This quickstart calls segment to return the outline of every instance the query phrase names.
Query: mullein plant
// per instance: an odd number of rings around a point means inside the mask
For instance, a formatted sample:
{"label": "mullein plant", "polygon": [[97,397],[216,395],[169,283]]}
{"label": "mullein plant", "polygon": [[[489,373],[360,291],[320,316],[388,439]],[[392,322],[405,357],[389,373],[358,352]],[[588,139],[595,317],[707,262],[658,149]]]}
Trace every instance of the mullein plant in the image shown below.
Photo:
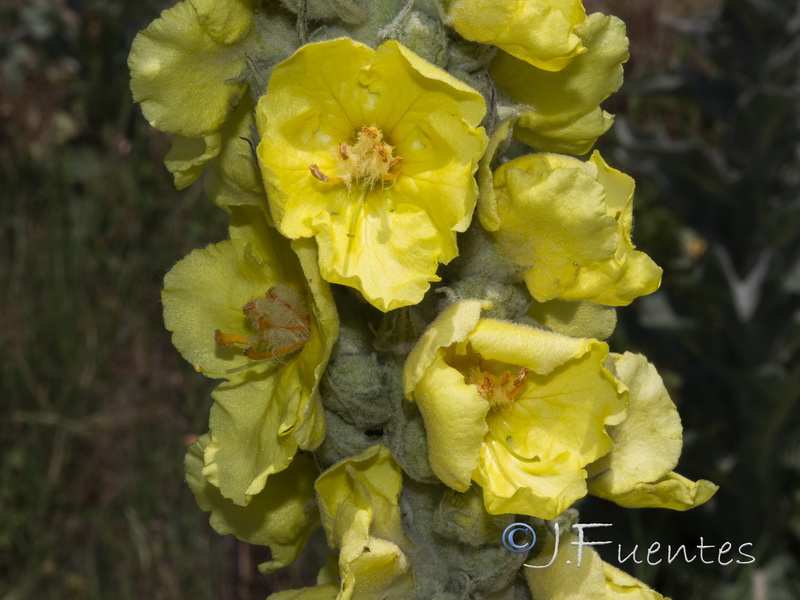
{"label": "mullein plant", "polygon": [[[688,509],[707,501],[717,489],[710,481],[690,481],[674,472],[683,445],[680,418],[655,368],[642,355],[613,353],[605,341],[616,325],[616,309],[658,289],[662,270],[631,242],[634,181],[608,165],[593,146],[614,120],[599,104],[619,88],[629,47],[623,22],[611,15],[587,14],[580,0],[182,0],[135,37],[129,59],[133,95],[152,126],[175,135],[165,161],[179,189],[202,179],[205,195],[230,216],[229,239],[193,251],[166,274],[162,299],[166,325],[179,352],[204,376],[218,378],[207,433],[188,449],[186,480],[216,531],[271,549],[271,560],[259,568],[268,574],[294,561],[313,532],[322,526],[332,552],[314,587],[278,592],[271,599],[475,599],[662,598],[585,548],[583,563],[527,568],[547,561],[561,531],[579,518],[573,504],[588,493],[630,507]],[[526,553],[509,552],[500,542],[504,528],[518,521],[534,527],[539,541]]]}

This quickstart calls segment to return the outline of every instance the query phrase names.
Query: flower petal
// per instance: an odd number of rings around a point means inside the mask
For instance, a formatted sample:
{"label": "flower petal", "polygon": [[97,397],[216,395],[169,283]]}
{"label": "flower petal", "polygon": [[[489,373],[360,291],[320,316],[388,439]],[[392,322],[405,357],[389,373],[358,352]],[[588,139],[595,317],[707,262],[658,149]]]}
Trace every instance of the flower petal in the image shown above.
{"label": "flower petal", "polygon": [[554,72],[563,69],[577,56],[585,51],[578,36],[573,32],[574,28],[586,18],[581,0],[451,0],[447,4],[448,15],[453,26],[460,35],[469,40],[497,46],[514,56],[539,68]]}
{"label": "flower petal", "polygon": [[384,445],[370,447],[359,455],[336,464],[321,475],[316,484],[322,522],[332,546],[340,548],[339,563],[341,582],[340,599],[354,598],[403,597],[410,592],[413,582],[408,561],[399,544],[409,545],[403,530],[398,502],[402,484],[402,471]]}
{"label": "flower petal", "polygon": [[[185,0],[166,10],[134,39],[128,61],[131,72],[131,86],[134,102],[141,102],[144,115],[152,126],[160,130],[190,137],[204,136],[218,130],[244,92],[245,84],[240,77],[245,65],[245,47],[241,42],[253,22],[242,18],[241,3],[234,0],[220,1],[214,10],[209,0],[197,3],[198,9],[192,1]],[[218,22],[214,19],[228,13],[228,8],[233,8],[232,19]]]}
{"label": "flower petal", "polygon": [[554,73],[530,65],[501,51],[492,62],[490,72],[498,88],[510,96],[515,101],[533,108],[522,113],[514,135],[538,151],[583,154],[589,151],[598,137],[610,127],[613,117],[599,108],[600,103],[620,88],[623,78],[622,64],[629,58],[625,24],[615,17],[594,13],[574,29],[588,50],[574,59],[563,69]]}
{"label": "flower petal", "polygon": [[[320,271],[327,281],[343,284],[360,289],[368,301],[384,312],[399,307],[418,303],[430,286],[429,281],[439,281],[436,270],[441,252],[441,239],[426,213],[415,207],[404,204],[390,210],[375,207],[369,200],[364,203],[358,216],[353,213],[359,210],[358,206],[347,207],[347,211],[333,218],[324,213],[313,223],[320,232],[317,237],[320,249]],[[351,232],[350,223],[356,225]]]}
{"label": "flower petal", "polygon": [[206,136],[195,138],[188,138],[181,136],[177,136],[173,139],[171,147],[165,158],[165,166],[173,174],[175,187],[179,190],[186,188],[199,178],[207,162],[219,154],[221,142],[220,134],[216,132]]}
{"label": "flower petal", "polygon": [[616,495],[600,495],[622,506],[634,508],[664,508],[682,511],[690,509],[705,503],[715,494],[719,487],[710,481],[704,480],[692,481],[674,472],[670,472],[660,480],[653,482],[645,482],[637,484],[630,491]]}
{"label": "flower petal", "polygon": [[504,164],[494,172],[495,195],[485,201],[496,203],[495,211],[500,223],[493,235],[502,253],[519,264],[531,267],[523,274],[529,290],[538,303],[559,299],[571,301],[585,300],[611,306],[627,305],[637,297],[651,293],[660,286],[661,270],[646,254],[635,251],[630,236],[632,224],[633,180],[605,163],[596,151],[586,163],[564,155],[538,154],[522,157]]}
{"label": "flower petal", "polygon": [[251,502],[245,507],[237,505],[222,496],[217,488],[210,484],[202,474],[204,450],[211,438],[207,433],[189,448],[185,461],[186,479],[201,509],[211,513],[210,524],[220,535],[231,534],[241,540],[251,544],[269,546],[271,550],[271,560],[258,566],[261,572],[267,574],[287,565],[296,559],[311,534],[320,525],[316,512],[307,510],[315,500],[313,483],[319,472],[310,455],[297,455],[289,467],[271,480],[269,487],[253,497]]}
{"label": "flower petal", "polygon": [[654,366],[642,355],[627,353],[614,356],[617,377],[629,388],[630,396],[627,418],[620,424],[608,429],[614,444],[614,450],[591,466],[591,472],[598,474],[591,480],[590,491],[604,497],[616,495],[630,491],[639,483],[656,481],[669,473],[677,464],[682,449],[682,428],[678,412]]}

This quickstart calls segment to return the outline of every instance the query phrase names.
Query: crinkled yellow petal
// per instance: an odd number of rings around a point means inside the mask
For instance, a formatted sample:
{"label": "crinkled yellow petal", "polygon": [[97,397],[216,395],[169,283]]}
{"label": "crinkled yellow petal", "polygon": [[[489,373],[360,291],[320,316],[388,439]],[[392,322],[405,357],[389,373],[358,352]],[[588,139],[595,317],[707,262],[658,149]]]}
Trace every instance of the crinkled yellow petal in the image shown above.
{"label": "crinkled yellow petal", "polygon": [[[418,303],[429,288],[431,281],[439,281],[436,271],[441,250],[441,239],[426,213],[415,207],[403,204],[390,211],[374,207],[367,201],[362,206],[346,207],[346,211],[334,217],[322,213],[315,222],[320,232],[317,237],[320,249],[320,269],[325,280],[360,289],[369,302],[384,312],[399,307]],[[351,232],[351,222],[355,225]]]}
{"label": "crinkled yellow petal", "polygon": [[585,163],[560,155],[537,154],[510,161],[495,171],[494,178],[498,215],[502,225],[494,234],[501,252],[519,264],[533,266],[524,276],[532,295],[540,302],[563,296],[577,281],[582,267],[613,258],[618,242],[616,220],[608,215],[604,200],[604,190]]}
{"label": "crinkled yellow petal", "polygon": [[555,537],[549,537],[538,555],[525,563],[539,568],[523,568],[533,600],[666,600],[663,596],[654,591],[641,582],[603,561],[594,549],[588,546],[580,547],[581,555],[578,561],[578,547],[578,536],[564,530],[560,534],[558,553],[556,559],[548,566],[555,552]]}
{"label": "crinkled yellow petal", "polygon": [[291,245],[301,264],[308,287],[315,301],[311,306],[312,322],[316,324],[311,336],[298,357],[297,367],[300,380],[303,386],[299,408],[300,423],[294,435],[303,450],[315,450],[323,440],[324,432],[324,424],[319,404],[319,385],[326,368],[333,346],[338,338],[339,330],[339,318],[330,287],[320,274],[318,266],[318,249],[313,240],[294,240]]}
{"label": "crinkled yellow petal", "polygon": [[358,456],[337,463],[319,477],[316,486],[322,522],[332,546],[340,548],[339,565],[341,584],[339,600],[367,600],[390,595],[400,598],[409,593],[413,583],[409,564],[399,545],[408,543],[403,532],[398,501],[402,485],[402,471],[384,446],[373,446]]}
{"label": "crinkled yellow petal", "polygon": [[618,238],[619,242],[613,259],[593,264],[582,270],[579,284],[564,299],[588,299],[594,302],[614,306],[627,305],[637,297],[649,294],[657,290],[661,282],[662,270],[647,254],[635,250],[631,238],[633,222],[633,206],[634,182],[630,177],[608,166],[596,150],[589,159],[589,164],[594,164],[597,168],[597,180],[605,189],[605,201],[609,215],[614,215],[617,220]]}
{"label": "crinkled yellow petal", "polygon": [[173,175],[175,187],[179,190],[186,188],[197,180],[201,174],[207,162],[214,158],[220,152],[221,140],[220,134],[216,132],[206,136],[195,138],[188,138],[181,136],[177,136],[173,139],[171,147],[164,160],[167,168]]}
{"label": "crinkled yellow petal", "polygon": [[[607,425],[619,423],[626,408],[626,389],[602,366],[608,354],[607,345],[595,340],[581,340],[543,331],[485,319],[469,338],[473,348],[485,358],[496,358],[481,340],[487,334],[480,329],[491,327],[494,344],[501,351],[504,340],[509,340],[508,363],[529,367],[521,393],[513,401],[492,411],[487,418],[489,433],[482,448],[480,464],[472,478],[483,488],[486,508],[491,514],[518,513],[549,519],[554,518],[586,494],[584,467],[610,451],[613,445],[605,429]],[[576,355],[574,349],[582,347]]]}
{"label": "crinkled yellow petal", "polygon": [[[423,121],[430,115],[437,112],[448,113],[471,128],[477,128],[486,112],[485,102],[477,91],[443,70],[426,61],[396,41],[390,40],[376,50],[374,60],[362,77],[362,85],[368,87],[371,93],[380,95],[382,101],[370,111],[378,119],[388,135],[398,126],[410,127],[414,123]],[[483,149],[486,144],[482,130],[466,132],[462,130],[459,135],[467,133],[465,140],[453,141],[455,146],[477,139],[482,141],[477,144]],[[455,147],[455,152],[463,152],[462,160],[473,162],[477,160],[467,148]],[[446,118],[444,113],[436,118]]]}
{"label": "crinkled yellow petal", "polygon": [[[457,255],[456,233],[468,227],[478,193],[473,174],[487,141],[478,125],[486,108],[479,93],[390,40],[375,51],[347,38],[306,45],[274,69],[268,88],[257,108],[257,121],[262,140],[257,150],[264,180],[269,194],[270,209],[277,227],[289,238],[317,237],[321,250],[323,275],[330,280],[359,289],[372,304],[383,310],[418,302],[436,276],[438,262],[448,262]],[[342,161],[339,143],[353,144],[363,127],[375,127],[399,161],[392,172],[396,177],[380,182],[344,181],[336,175]]]}
{"label": "crinkled yellow petal", "polygon": [[229,205],[253,204],[267,211],[267,199],[254,150],[255,146],[251,140],[255,135],[255,121],[253,111],[253,104],[249,96],[245,96],[220,131],[222,141],[218,155],[209,162],[204,182],[204,191],[207,197],[218,206],[226,210]]}
{"label": "crinkled yellow petal", "polygon": [[590,150],[597,138],[609,128],[613,120],[612,116],[599,108],[600,103],[620,88],[623,78],[622,64],[629,58],[625,24],[616,17],[593,13],[575,29],[587,51],[574,59],[562,70],[553,73],[530,65],[502,51],[492,61],[490,72],[498,88],[520,104],[531,106],[531,110],[523,112],[515,130],[515,136],[540,151],[582,154]]}
{"label": "crinkled yellow petal", "polygon": [[220,490],[221,494],[235,503],[244,506],[250,503],[253,497],[264,489],[268,477],[287,468],[298,449],[298,442],[292,434],[299,422],[298,411],[300,392],[295,359],[284,365],[275,364],[264,373],[220,384],[212,393],[214,401],[210,414],[209,427],[212,433],[212,442],[206,447],[204,477]]}
{"label": "crinkled yellow petal", "polygon": [[420,338],[408,356],[404,367],[403,382],[405,395],[409,400],[414,401],[414,393],[417,386],[431,365],[435,362],[439,349],[466,340],[467,336],[474,330],[480,319],[481,311],[492,307],[490,302],[476,300],[468,300],[453,304],[441,312]]}
{"label": "crinkled yellow petal", "polygon": [[479,463],[483,441],[488,431],[486,420],[490,405],[479,394],[476,387],[465,383],[463,374],[446,364],[438,352],[432,363],[415,389],[413,395],[425,422],[431,468],[440,480],[453,489],[463,492],[470,487],[472,476]]}
{"label": "crinkled yellow petal", "polygon": [[660,284],[661,270],[646,254],[635,251],[630,236],[632,223],[633,179],[607,166],[596,151],[586,163],[564,155],[538,154],[518,158],[501,166],[494,173],[495,195],[487,200],[496,203],[495,209],[500,225],[493,234],[502,253],[519,264],[532,267],[523,274],[529,290],[538,302],[556,299],[575,301],[585,300],[611,306],[627,305],[637,297],[655,291]]}
{"label": "crinkled yellow petal", "polygon": [[669,600],[640,581],[610,564],[603,561],[603,570],[606,582],[606,597],[615,600]]}
{"label": "crinkled yellow petal", "polygon": [[[185,0],[166,10],[134,39],[128,61],[131,72],[131,87],[134,101],[141,103],[144,115],[152,126],[160,130],[188,137],[201,137],[217,131],[244,93],[245,84],[240,77],[245,65],[245,44],[242,38],[250,28],[238,9],[243,4],[234,0],[214,3],[209,0],[198,2],[199,10],[191,0]],[[223,23],[215,21],[222,14],[235,15]],[[221,44],[220,39],[232,41]]]}
{"label": "crinkled yellow petal", "polygon": [[547,375],[569,361],[590,354],[601,357],[599,365],[608,353],[607,344],[596,340],[574,338],[510,322],[488,319],[482,319],[471,332],[468,339],[473,349],[486,359],[496,360],[507,364],[524,366],[541,375]]}
{"label": "crinkled yellow petal", "polygon": [[541,69],[556,71],[564,68],[577,56],[586,51],[580,39],[572,30],[587,17],[581,0],[449,0],[446,5],[450,22],[456,31],[468,40],[495,45],[514,56]]}
{"label": "crinkled yellow petal", "polygon": [[634,486],[632,490],[618,495],[608,495],[596,494],[622,506],[634,508],[665,508],[682,511],[696,507],[708,501],[716,492],[720,488],[712,482],[705,480],[692,481],[674,472],[670,472],[663,479],[650,483],[641,483]]}
{"label": "crinkled yellow petal", "polygon": [[629,408],[625,421],[609,429],[609,434],[614,442],[614,450],[591,466],[590,471],[594,476],[590,481],[590,493],[604,497],[627,493],[639,484],[659,480],[670,472],[677,464],[682,449],[682,428],[678,412],[654,366],[644,356],[631,353],[614,356],[617,377],[627,386],[630,392]]}
{"label": "crinkled yellow petal", "polygon": [[609,130],[613,123],[614,116],[598,107],[583,114],[572,116],[552,116],[534,111],[525,111],[517,120],[518,127],[514,128],[514,137],[518,140],[541,152],[551,152],[578,155],[587,154],[595,144],[598,138]]}
{"label": "crinkled yellow petal", "polygon": [[307,509],[315,500],[313,485],[319,471],[310,455],[297,455],[287,469],[276,475],[267,488],[255,496],[247,506],[239,506],[222,496],[217,488],[207,481],[202,474],[205,448],[211,440],[207,433],[189,448],[185,461],[186,479],[201,509],[211,513],[210,524],[221,535],[230,534],[247,543],[271,547],[271,561],[259,565],[259,570],[266,574],[283,567],[294,561],[306,543],[310,535],[319,525],[319,518],[316,512]]}

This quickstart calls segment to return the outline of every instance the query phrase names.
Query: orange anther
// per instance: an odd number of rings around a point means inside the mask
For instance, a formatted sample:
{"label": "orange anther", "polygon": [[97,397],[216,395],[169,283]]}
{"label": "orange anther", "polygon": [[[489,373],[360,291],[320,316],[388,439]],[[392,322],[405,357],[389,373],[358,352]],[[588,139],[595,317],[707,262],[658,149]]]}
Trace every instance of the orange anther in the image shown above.
{"label": "orange anther", "polygon": [[313,176],[319,180],[326,183],[330,181],[330,178],[320,171],[317,165],[311,164],[309,168]]}
{"label": "orange anther", "polygon": [[361,131],[370,137],[374,139],[378,139],[380,136],[380,132],[376,129],[365,126],[362,126]]}
{"label": "orange anther", "polygon": [[222,333],[219,329],[215,330],[214,339],[215,343],[220,346],[229,348],[236,344],[247,344],[249,343],[248,339],[238,335]]}

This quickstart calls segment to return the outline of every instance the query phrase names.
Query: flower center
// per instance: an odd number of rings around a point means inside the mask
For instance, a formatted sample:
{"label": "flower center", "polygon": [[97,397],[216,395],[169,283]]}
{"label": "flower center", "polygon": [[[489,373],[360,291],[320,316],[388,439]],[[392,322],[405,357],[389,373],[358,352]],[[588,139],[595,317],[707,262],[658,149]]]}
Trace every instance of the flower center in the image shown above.
{"label": "flower center", "polygon": [[335,173],[331,175],[323,173],[316,164],[309,165],[310,173],[317,179],[326,183],[344,183],[349,190],[354,184],[364,188],[371,188],[386,182],[393,182],[400,173],[399,164],[403,157],[393,155],[393,147],[384,142],[382,132],[375,126],[362,126],[357,133],[355,142],[351,145],[341,141],[334,150],[334,157],[336,161]]}
{"label": "flower center", "polygon": [[485,370],[476,365],[469,368],[465,377],[465,383],[475,385],[480,395],[489,402],[492,409],[500,407],[510,403],[520,392],[525,382],[525,378],[528,371],[528,367],[522,367],[517,376],[513,377],[510,371],[506,370],[499,376]]}
{"label": "flower center", "polygon": [[235,334],[223,333],[217,328],[214,338],[217,345],[230,348],[235,344],[244,345],[243,354],[252,359],[265,359],[278,357],[296,351],[306,343],[310,336],[310,319],[308,310],[298,293],[284,284],[277,284],[269,288],[264,296],[254,298],[244,305],[242,311],[250,321],[255,334],[248,337]]}

